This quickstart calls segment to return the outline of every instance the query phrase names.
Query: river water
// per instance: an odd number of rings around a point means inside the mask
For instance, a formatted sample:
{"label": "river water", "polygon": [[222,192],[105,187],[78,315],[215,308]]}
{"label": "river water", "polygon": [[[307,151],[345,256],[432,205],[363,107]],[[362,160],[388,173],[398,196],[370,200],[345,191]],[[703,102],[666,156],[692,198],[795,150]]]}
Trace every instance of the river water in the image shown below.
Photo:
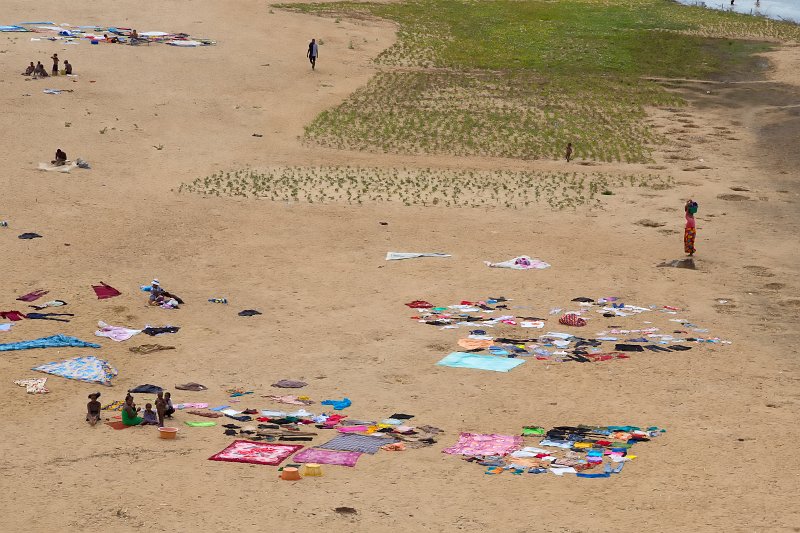
{"label": "river water", "polygon": [[769,18],[789,20],[800,24],[800,0],[760,0],[757,7],[757,0],[736,0],[732,7],[729,0],[676,0],[677,2],[687,5],[705,5],[705,7],[716,9],[733,10],[739,13],[761,15]]}

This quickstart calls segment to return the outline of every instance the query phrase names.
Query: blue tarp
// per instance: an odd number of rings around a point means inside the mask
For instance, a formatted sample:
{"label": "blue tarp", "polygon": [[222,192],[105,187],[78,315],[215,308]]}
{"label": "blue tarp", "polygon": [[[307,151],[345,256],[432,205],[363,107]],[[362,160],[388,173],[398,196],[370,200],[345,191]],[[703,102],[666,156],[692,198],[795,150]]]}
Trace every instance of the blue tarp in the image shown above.
{"label": "blue tarp", "polygon": [[30,31],[25,28],[19,26],[11,25],[0,25],[0,32],[26,32]]}
{"label": "blue tarp", "polygon": [[0,351],[5,351],[20,350],[38,348],[67,347],[96,348],[102,347],[98,344],[86,342],[76,338],[59,334],[53,336],[45,337],[33,340],[4,344],[0,344]]}
{"label": "blue tarp", "polygon": [[117,370],[106,361],[92,356],[83,356],[61,361],[49,363],[32,368],[32,370],[38,371],[62,377],[92,383],[98,383],[107,386],[111,386],[111,379],[118,374]]}

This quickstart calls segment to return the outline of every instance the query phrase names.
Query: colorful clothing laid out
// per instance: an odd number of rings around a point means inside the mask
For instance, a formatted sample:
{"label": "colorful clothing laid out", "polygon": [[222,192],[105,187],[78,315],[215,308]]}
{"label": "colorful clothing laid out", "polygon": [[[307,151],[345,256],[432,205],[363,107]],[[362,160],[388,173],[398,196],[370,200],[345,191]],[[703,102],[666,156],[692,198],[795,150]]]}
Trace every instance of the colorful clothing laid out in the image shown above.
{"label": "colorful clothing laid out", "polygon": [[318,448],[307,448],[294,456],[292,460],[297,463],[311,463],[346,466],[349,467],[354,467],[358,459],[362,454],[358,452],[337,451]]}
{"label": "colorful clothing laid out", "polygon": [[111,386],[111,379],[117,375],[118,371],[106,361],[97,358],[93,356],[84,356],[46,364],[35,367],[32,370],[46,373],[66,378],[92,383],[98,383],[107,386]]}
{"label": "colorful clothing laid out", "polygon": [[255,442],[244,440],[236,440],[222,451],[208,458],[209,460],[248,463],[273,466],[277,466],[288,457],[304,447],[301,445],[295,445],[264,443]]}
{"label": "colorful clothing laid out", "polygon": [[458,442],[453,446],[444,450],[443,453],[469,456],[474,455],[478,456],[489,455],[505,455],[517,450],[522,447],[523,441],[522,436],[511,436],[495,434],[488,434],[466,433],[460,433]]}
{"label": "colorful clothing laid out", "polygon": [[76,338],[59,334],[32,340],[4,344],[0,344],[0,351],[7,351],[38,348],[69,347],[77,347],[100,348],[100,344],[89,343]]}
{"label": "colorful clothing laid out", "polygon": [[30,302],[37,300],[49,292],[41,289],[37,290],[22,296],[15,299],[19,301]]}
{"label": "colorful clothing laid out", "polygon": [[26,392],[29,394],[42,394],[50,392],[45,386],[47,378],[30,378],[32,379],[17,380],[13,383],[22,387],[26,387]]}
{"label": "colorful clothing laid out", "polygon": [[13,310],[11,311],[6,311],[0,312],[0,318],[7,319],[11,321],[20,321],[26,318],[26,315],[19,312],[20,311]]}

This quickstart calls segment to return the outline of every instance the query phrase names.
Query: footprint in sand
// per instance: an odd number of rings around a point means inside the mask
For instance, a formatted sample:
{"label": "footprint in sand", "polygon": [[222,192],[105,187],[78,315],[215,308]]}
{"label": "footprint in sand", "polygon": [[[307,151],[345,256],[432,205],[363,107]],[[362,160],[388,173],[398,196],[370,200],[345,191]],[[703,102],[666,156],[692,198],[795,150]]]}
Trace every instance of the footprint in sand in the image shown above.
{"label": "footprint in sand", "polygon": [[772,290],[779,290],[783,289],[786,285],[782,283],[772,282],[774,283],[768,283],[764,285],[764,289],[765,288]]}

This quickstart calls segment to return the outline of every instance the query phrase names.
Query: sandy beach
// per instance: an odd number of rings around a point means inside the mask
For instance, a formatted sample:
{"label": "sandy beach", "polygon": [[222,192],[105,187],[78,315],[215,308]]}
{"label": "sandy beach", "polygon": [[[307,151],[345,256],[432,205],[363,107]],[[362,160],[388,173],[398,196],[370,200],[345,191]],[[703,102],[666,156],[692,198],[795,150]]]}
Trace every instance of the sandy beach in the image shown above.
{"label": "sandy beach", "polygon": [[[324,18],[283,11],[263,2],[118,2],[111,6],[7,1],[2,24],[39,20],[181,32],[218,41],[214,46],[191,48],[31,41],[31,33],[0,33],[0,123],[5,149],[1,152],[0,251],[4,267],[0,308],[31,311],[15,298],[39,287],[68,302],[71,323],[27,319],[0,333],[0,344],[63,333],[103,345],[99,350],[68,348],[3,352],[0,363],[1,488],[9,508],[0,522],[2,531],[251,531],[344,528],[356,531],[614,531],[631,526],[654,531],[799,531],[798,468],[792,458],[798,404],[797,322],[800,312],[796,218],[800,215],[797,138],[800,127],[800,47],[785,44],[767,55],[766,81],[665,81],[690,102],[680,110],[651,109],[647,120],[670,139],[647,165],[351,152],[303,142],[304,126],[366,84],[379,68],[371,60],[396,41],[396,26],[388,22]],[[355,469],[323,465],[324,477],[282,482],[273,467],[206,460],[233,441],[218,428],[186,428],[187,414],[177,412],[178,440],[160,440],[153,428],[88,427],[84,421],[86,394],[100,389],[104,406],[140,383],[160,384],[179,402],[228,403],[228,388],[253,390],[236,408],[288,408],[262,398],[279,378],[308,381],[302,393],[317,400],[349,397],[351,418],[375,421],[400,411],[445,431],[432,447],[362,457]],[[555,211],[542,204],[523,209],[314,204],[177,193],[180,185],[219,171],[341,165],[371,167],[661,174],[675,181],[669,190],[619,188],[594,206]],[[630,359],[592,364],[555,364],[531,359],[508,374],[434,366],[466,333],[417,324],[404,303],[419,299],[443,305],[503,295],[559,327],[549,309],[570,307],[572,298],[618,296],[635,305],[675,306],[685,317],[732,344],[700,346],[684,352],[634,354]],[[604,481],[552,476],[485,476],[480,467],[441,452],[465,431],[517,435],[523,425],[622,424],[663,426],[667,433],[641,446],[621,477]],[[50,376],[47,395],[29,395],[12,381],[39,376],[30,367],[78,355],[102,356],[120,371],[110,388]],[[658,268],[657,263],[683,258],[683,205],[688,197],[699,201],[697,270]],[[99,321],[135,328],[169,324],[182,327],[178,334],[117,342],[93,336]],[[19,74],[31,60],[49,65],[52,53],[71,60],[77,76],[29,80]],[[155,277],[188,302],[177,311],[151,307],[139,288]],[[66,174],[36,170],[59,147],[92,165]],[[525,254],[549,262],[552,268],[525,272],[488,268],[483,263]],[[387,251],[448,252],[452,258],[385,262]],[[323,39],[317,69],[312,72],[304,55],[309,38]],[[128,350],[146,341],[176,346],[174,350],[139,356]],[[90,287],[103,280],[123,295],[99,301]],[[209,386],[204,392],[176,392],[172,385],[192,381]],[[589,325],[592,333],[614,322],[600,317]],[[259,309],[261,316],[238,317],[241,309]],[[37,232],[42,238],[20,241],[23,232]],[[228,305],[208,303],[210,297],[226,297]]]}

